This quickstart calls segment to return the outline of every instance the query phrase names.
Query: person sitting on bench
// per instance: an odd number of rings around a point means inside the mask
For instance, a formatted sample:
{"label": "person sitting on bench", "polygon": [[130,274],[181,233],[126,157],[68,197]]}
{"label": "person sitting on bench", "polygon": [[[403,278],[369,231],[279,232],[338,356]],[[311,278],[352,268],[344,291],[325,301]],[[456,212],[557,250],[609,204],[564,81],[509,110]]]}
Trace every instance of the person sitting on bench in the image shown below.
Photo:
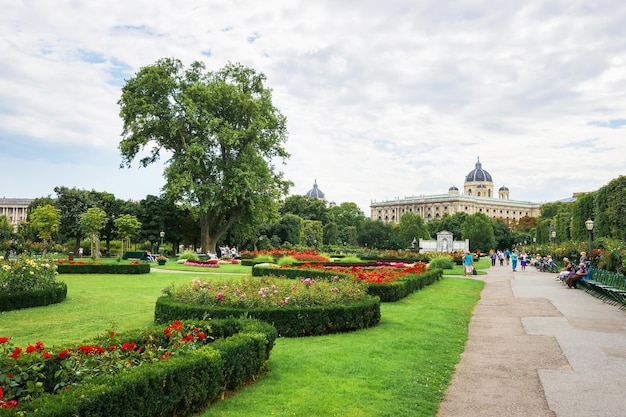
{"label": "person sitting on bench", "polygon": [[577,272],[573,275],[571,275],[567,278],[566,283],[568,287],[568,288],[572,288],[577,289],[577,285],[580,280],[589,273],[584,262],[583,262],[578,266],[580,267]]}

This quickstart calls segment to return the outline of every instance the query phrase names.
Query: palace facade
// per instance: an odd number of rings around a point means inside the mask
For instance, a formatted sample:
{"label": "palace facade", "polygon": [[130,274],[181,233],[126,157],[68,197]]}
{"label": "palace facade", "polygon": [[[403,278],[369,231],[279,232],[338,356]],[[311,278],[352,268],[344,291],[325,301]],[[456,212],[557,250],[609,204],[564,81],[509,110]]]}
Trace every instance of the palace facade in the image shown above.
{"label": "palace facade", "polygon": [[9,198],[0,198],[0,216],[6,215],[9,223],[13,225],[14,231],[16,231],[18,224],[26,220],[28,206],[35,200],[31,199]]}
{"label": "palace facade", "polygon": [[410,212],[418,214],[427,222],[440,218],[445,214],[453,215],[460,212],[469,214],[482,213],[492,218],[501,218],[508,224],[512,224],[518,221],[523,217],[539,217],[540,204],[532,202],[509,200],[509,189],[503,186],[498,189],[496,195],[491,175],[483,169],[479,159],[478,159],[473,170],[466,175],[462,195],[456,186],[450,187],[447,194],[414,196],[401,199],[371,203],[371,220],[380,220],[386,223],[399,223],[403,213]]}

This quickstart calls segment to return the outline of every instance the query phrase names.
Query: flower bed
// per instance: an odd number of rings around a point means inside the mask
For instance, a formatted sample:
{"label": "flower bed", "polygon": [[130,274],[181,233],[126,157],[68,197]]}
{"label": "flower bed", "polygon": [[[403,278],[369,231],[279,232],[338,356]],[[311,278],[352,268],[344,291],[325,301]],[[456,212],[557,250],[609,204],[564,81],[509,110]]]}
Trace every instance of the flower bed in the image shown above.
{"label": "flower bed", "polygon": [[318,278],[329,278],[337,276],[349,278],[366,283],[368,294],[380,297],[381,302],[393,302],[405,297],[415,291],[440,279],[443,275],[440,269],[427,270],[425,263],[419,263],[408,265],[400,263],[394,263],[398,266],[360,267],[354,266],[350,267],[316,264],[309,264],[291,267],[287,265],[280,267],[265,265],[254,266],[252,270],[252,276],[271,276],[279,274],[288,278],[297,279],[307,276]]}
{"label": "flower bed", "polygon": [[351,331],[377,325],[380,319],[380,300],[367,294],[365,283],[339,278],[318,281],[309,278],[296,281],[271,277],[263,279],[245,278],[238,281],[232,280],[208,283],[195,278],[190,284],[172,288],[163,288],[162,292],[166,295],[157,300],[155,315],[155,322],[167,322],[173,317],[200,318],[206,315],[213,317],[223,317],[245,315],[269,322],[275,326],[281,336],[291,337],[317,335]]}
{"label": "flower bed", "polygon": [[167,327],[156,327],[122,335],[111,333],[95,341],[56,352],[47,351],[40,341],[23,349],[11,346],[8,337],[0,337],[0,415],[21,416],[44,412],[46,416],[88,415],[94,416],[127,415],[132,408],[134,416],[173,415],[189,415],[195,413],[220,396],[225,390],[237,388],[260,372],[270,353],[277,335],[275,329],[268,324],[248,319],[229,319],[206,322],[173,322]]}
{"label": "flower bed", "polygon": [[4,261],[0,268],[0,311],[8,311],[17,309],[48,305],[60,302],[66,298],[67,292],[66,284],[56,280],[57,270],[55,263],[48,260],[36,260],[25,257],[18,257],[17,259]]}
{"label": "flower bed", "polygon": [[198,260],[189,259],[185,260],[184,265],[189,266],[194,266],[209,267],[218,268],[219,266],[219,260],[217,259],[203,260]]}

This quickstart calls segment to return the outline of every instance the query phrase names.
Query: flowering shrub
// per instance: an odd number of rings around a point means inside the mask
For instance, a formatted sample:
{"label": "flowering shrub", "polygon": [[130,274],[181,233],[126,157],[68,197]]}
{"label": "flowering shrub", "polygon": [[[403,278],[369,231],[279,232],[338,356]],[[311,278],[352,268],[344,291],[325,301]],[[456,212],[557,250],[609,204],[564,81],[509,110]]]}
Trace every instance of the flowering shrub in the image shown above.
{"label": "flowering shrub", "polygon": [[402,264],[396,264],[401,267],[392,266],[370,267],[365,268],[357,267],[325,266],[314,264],[306,264],[294,268],[309,269],[313,269],[322,270],[334,273],[350,275],[353,279],[370,284],[383,283],[392,283],[410,274],[418,275],[426,271],[426,264],[419,262],[409,266]]}
{"label": "flowering shrub", "polygon": [[350,303],[363,300],[367,297],[365,282],[341,279],[337,277],[327,280],[315,280],[308,278],[297,281],[269,277],[261,279],[243,278],[238,281],[231,280],[208,283],[197,278],[193,279],[191,283],[173,288],[163,288],[162,292],[173,297],[177,301],[193,304],[249,309],[262,307],[287,306],[300,307],[318,305],[337,305]]}
{"label": "flowering shrub", "polygon": [[271,250],[249,251],[242,251],[241,258],[244,259],[252,259],[261,256],[268,256],[274,259],[276,259],[289,256],[301,262],[328,262],[329,260],[327,257],[320,255],[318,251],[312,250],[299,251],[294,249],[280,249],[276,248]]}
{"label": "flowering shrub", "polygon": [[178,259],[181,260],[199,260],[199,256],[194,251],[188,250],[184,250],[178,255]]}
{"label": "flowering shrub", "polygon": [[219,260],[217,259],[212,259],[204,261],[205,260],[194,260],[189,259],[185,260],[184,265],[188,266],[192,266],[211,267],[218,268],[219,266]]}
{"label": "flowering shrub", "polygon": [[48,260],[36,260],[25,257],[19,257],[14,260],[5,260],[0,268],[0,291],[8,293],[46,289],[56,285],[57,284],[56,277],[56,264]]}
{"label": "flowering shrub", "polygon": [[[114,331],[110,331],[103,339],[104,344],[87,344],[61,350],[57,355],[60,360],[54,370],[54,391],[69,389],[78,384],[86,382],[99,375],[118,374],[126,369],[136,367],[142,364],[161,361],[176,355],[196,349],[214,339],[206,336],[208,328],[202,329],[191,323],[184,324],[179,321],[175,321],[163,330],[167,342],[164,346],[151,341],[139,347],[136,343],[121,342]],[[34,346],[29,343],[25,349],[13,346],[8,337],[0,337],[0,408],[14,408],[18,406],[18,401],[26,401],[37,397],[44,393],[44,381],[49,373],[44,374],[44,368],[53,358],[53,354],[45,349],[43,343],[37,341]]]}

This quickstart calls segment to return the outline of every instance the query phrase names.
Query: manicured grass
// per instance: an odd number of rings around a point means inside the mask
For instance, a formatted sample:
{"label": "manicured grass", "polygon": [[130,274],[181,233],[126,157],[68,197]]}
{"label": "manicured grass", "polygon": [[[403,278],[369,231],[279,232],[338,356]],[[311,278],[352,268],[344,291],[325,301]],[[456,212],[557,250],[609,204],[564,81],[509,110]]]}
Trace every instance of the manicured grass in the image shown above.
{"label": "manicured grass", "polygon": [[[0,336],[11,336],[17,345],[25,346],[29,342],[41,341],[47,346],[54,344],[63,345],[79,342],[102,333],[115,324],[120,331],[144,327],[151,324],[154,318],[154,308],[156,299],[161,295],[161,288],[167,285],[190,282],[196,275],[208,280],[211,275],[151,272],[150,274],[130,275],[98,275],[61,274],[58,279],[67,283],[68,287],[67,299],[61,303],[48,306],[0,313]],[[240,278],[242,274],[223,275],[219,274],[220,278]]]}
{"label": "manicured grass", "polygon": [[[446,278],[396,303],[385,303],[381,306],[382,320],[375,328],[351,333],[317,337],[278,340],[267,365],[268,373],[226,400],[215,403],[202,416],[366,416],[434,416],[467,338],[467,325],[485,282],[478,280]],[[142,276],[88,275],[61,275],[60,279],[68,283],[68,299],[59,305],[2,313],[0,317],[0,336],[13,336],[15,343],[22,346],[39,341],[47,345],[63,346],[79,342],[105,331],[115,322],[120,331],[152,324],[154,304],[162,286],[190,281],[194,274],[152,273]],[[210,279],[212,275],[202,275],[202,279]]]}
{"label": "manicured grass", "polygon": [[191,266],[187,266],[177,263],[175,259],[171,259],[164,265],[159,265],[156,263],[151,263],[152,268],[175,271],[195,272],[216,273],[222,273],[247,275],[251,275],[251,267],[247,266],[243,266],[240,264],[227,264],[229,263],[220,264],[217,268],[213,267]]}
{"label": "manicured grass", "polygon": [[482,281],[450,278],[441,281],[396,303],[384,303],[381,307],[382,318],[379,326],[358,332],[310,338],[279,339],[271,355],[268,365],[269,372],[260,380],[228,399],[212,405],[201,417],[256,415],[281,416],[402,416],[412,417],[435,416],[467,337],[467,327],[475,304],[484,285]]}

